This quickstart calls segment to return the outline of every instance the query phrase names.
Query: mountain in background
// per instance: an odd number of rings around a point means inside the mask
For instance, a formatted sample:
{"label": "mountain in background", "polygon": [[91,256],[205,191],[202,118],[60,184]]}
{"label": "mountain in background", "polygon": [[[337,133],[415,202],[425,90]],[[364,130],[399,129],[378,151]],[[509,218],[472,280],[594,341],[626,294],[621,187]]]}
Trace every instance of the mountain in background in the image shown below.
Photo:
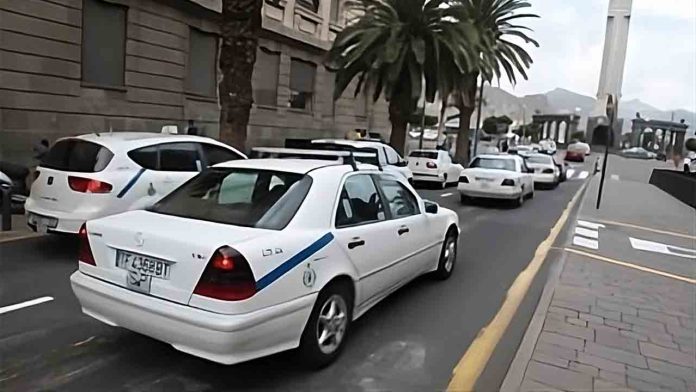
{"label": "mountain in background", "polygon": [[[587,117],[594,108],[595,98],[576,93],[562,88],[557,88],[544,94],[537,94],[518,97],[497,87],[489,87],[484,90],[484,106],[482,111],[483,117],[507,115],[517,124],[524,122],[531,122],[533,114],[550,114],[575,113],[581,116],[579,129],[584,130],[587,124]],[[672,111],[662,111],[639,100],[634,99],[622,101],[619,108],[619,117],[624,119],[624,132],[630,131],[632,121],[638,111],[643,119],[644,118],[679,122],[682,118],[690,125],[689,134],[693,136],[696,123],[696,113],[681,109]]]}

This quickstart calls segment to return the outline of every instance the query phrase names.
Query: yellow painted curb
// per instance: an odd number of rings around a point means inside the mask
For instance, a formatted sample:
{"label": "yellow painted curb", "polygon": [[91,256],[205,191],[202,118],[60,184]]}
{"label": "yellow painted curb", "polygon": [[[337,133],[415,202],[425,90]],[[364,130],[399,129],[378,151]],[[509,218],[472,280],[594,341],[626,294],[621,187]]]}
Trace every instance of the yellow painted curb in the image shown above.
{"label": "yellow painted curb", "polygon": [[567,220],[571,211],[582,193],[588,182],[585,182],[567,206],[558,220],[551,230],[549,235],[537,248],[533,258],[525,269],[520,273],[512,284],[500,309],[491,322],[479,332],[477,336],[453,370],[453,375],[447,388],[449,392],[472,391],[476,382],[485,368],[492,354],[524,298],[533,280],[543,263],[548,253]]}

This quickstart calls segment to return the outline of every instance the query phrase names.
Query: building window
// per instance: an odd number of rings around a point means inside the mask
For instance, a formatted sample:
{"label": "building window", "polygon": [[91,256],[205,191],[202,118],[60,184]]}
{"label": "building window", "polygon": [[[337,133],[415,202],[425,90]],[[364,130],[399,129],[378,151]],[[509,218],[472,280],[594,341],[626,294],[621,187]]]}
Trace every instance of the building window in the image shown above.
{"label": "building window", "polygon": [[318,13],[319,4],[319,0],[297,0],[297,4],[316,13],[317,11]]}
{"label": "building window", "polygon": [[83,9],[82,62],[82,80],[87,83],[102,86],[110,86],[117,87],[124,86],[126,23],[127,8],[98,0],[85,0]]}
{"label": "building window", "polygon": [[296,59],[291,59],[290,86],[290,108],[303,109],[308,111],[312,111],[312,106],[315,76],[316,72],[316,65],[311,63]]}
{"label": "building window", "polygon": [[186,90],[191,93],[211,97],[216,96],[216,64],[218,41],[216,35],[203,32],[199,30],[191,28],[189,38],[189,46],[188,69],[186,84]]}
{"label": "building window", "polygon": [[264,48],[258,48],[256,64],[254,70],[254,79],[253,94],[254,102],[259,105],[277,106],[277,90],[280,58],[280,54],[276,52],[271,52]]}
{"label": "building window", "polygon": [[331,0],[330,21],[334,23],[338,23],[339,19],[340,11],[340,0]]}

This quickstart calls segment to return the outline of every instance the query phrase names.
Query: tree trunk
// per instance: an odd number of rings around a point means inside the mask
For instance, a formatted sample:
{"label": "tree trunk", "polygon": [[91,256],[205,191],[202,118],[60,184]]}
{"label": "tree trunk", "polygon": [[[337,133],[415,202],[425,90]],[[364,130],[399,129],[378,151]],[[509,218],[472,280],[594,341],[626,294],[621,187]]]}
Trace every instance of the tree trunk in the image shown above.
{"label": "tree trunk", "polygon": [[468,80],[463,91],[458,92],[456,96],[456,105],[459,110],[459,127],[457,141],[457,147],[455,155],[455,159],[466,168],[469,164],[470,158],[469,149],[470,151],[470,127],[471,117],[475,109],[476,102],[477,80],[478,75],[469,75],[467,78]]}
{"label": "tree trunk", "polygon": [[392,127],[390,138],[390,145],[395,149],[403,156],[405,149],[406,133],[409,114],[410,113],[406,108],[408,105],[400,101],[397,97],[393,97],[389,102],[389,117]]}
{"label": "tree trunk", "polygon": [[220,27],[222,41],[219,60],[219,66],[222,76],[218,86],[221,109],[220,114],[220,139],[242,151],[246,150],[247,127],[249,120],[251,107],[253,102],[252,85],[251,81],[256,57],[258,38],[261,28],[261,16],[262,0],[223,0]]}

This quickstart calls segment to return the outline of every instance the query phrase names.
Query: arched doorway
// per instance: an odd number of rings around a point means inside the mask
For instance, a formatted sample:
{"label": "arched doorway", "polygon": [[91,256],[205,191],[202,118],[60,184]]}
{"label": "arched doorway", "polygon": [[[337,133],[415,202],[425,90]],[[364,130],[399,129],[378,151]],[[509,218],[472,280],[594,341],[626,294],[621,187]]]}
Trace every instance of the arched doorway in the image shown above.
{"label": "arched doorway", "polygon": [[566,142],[567,134],[567,124],[565,121],[561,122],[558,128],[559,128],[558,135],[558,139],[557,139],[559,143],[563,144]]}
{"label": "arched doorway", "polygon": [[544,122],[542,132],[542,138],[540,139],[545,139],[549,136],[548,135],[549,122]]}
{"label": "arched doorway", "polygon": [[661,129],[656,129],[655,134],[654,141],[652,147],[653,150],[661,150],[663,147],[664,135],[664,131]]}
{"label": "arched doorway", "polygon": [[591,145],[607,145],[607,139],[609,134],[609,130],[608,126],[604,125],[598,125],[594,130],[592,136]]}
{"label": "arched doorway", "polygon": [[650,147],[654,140],[654,132],[651,128],[647,128],[646,127],[640,136],[639,145],[644,148],[646,149],[650,149]]}

